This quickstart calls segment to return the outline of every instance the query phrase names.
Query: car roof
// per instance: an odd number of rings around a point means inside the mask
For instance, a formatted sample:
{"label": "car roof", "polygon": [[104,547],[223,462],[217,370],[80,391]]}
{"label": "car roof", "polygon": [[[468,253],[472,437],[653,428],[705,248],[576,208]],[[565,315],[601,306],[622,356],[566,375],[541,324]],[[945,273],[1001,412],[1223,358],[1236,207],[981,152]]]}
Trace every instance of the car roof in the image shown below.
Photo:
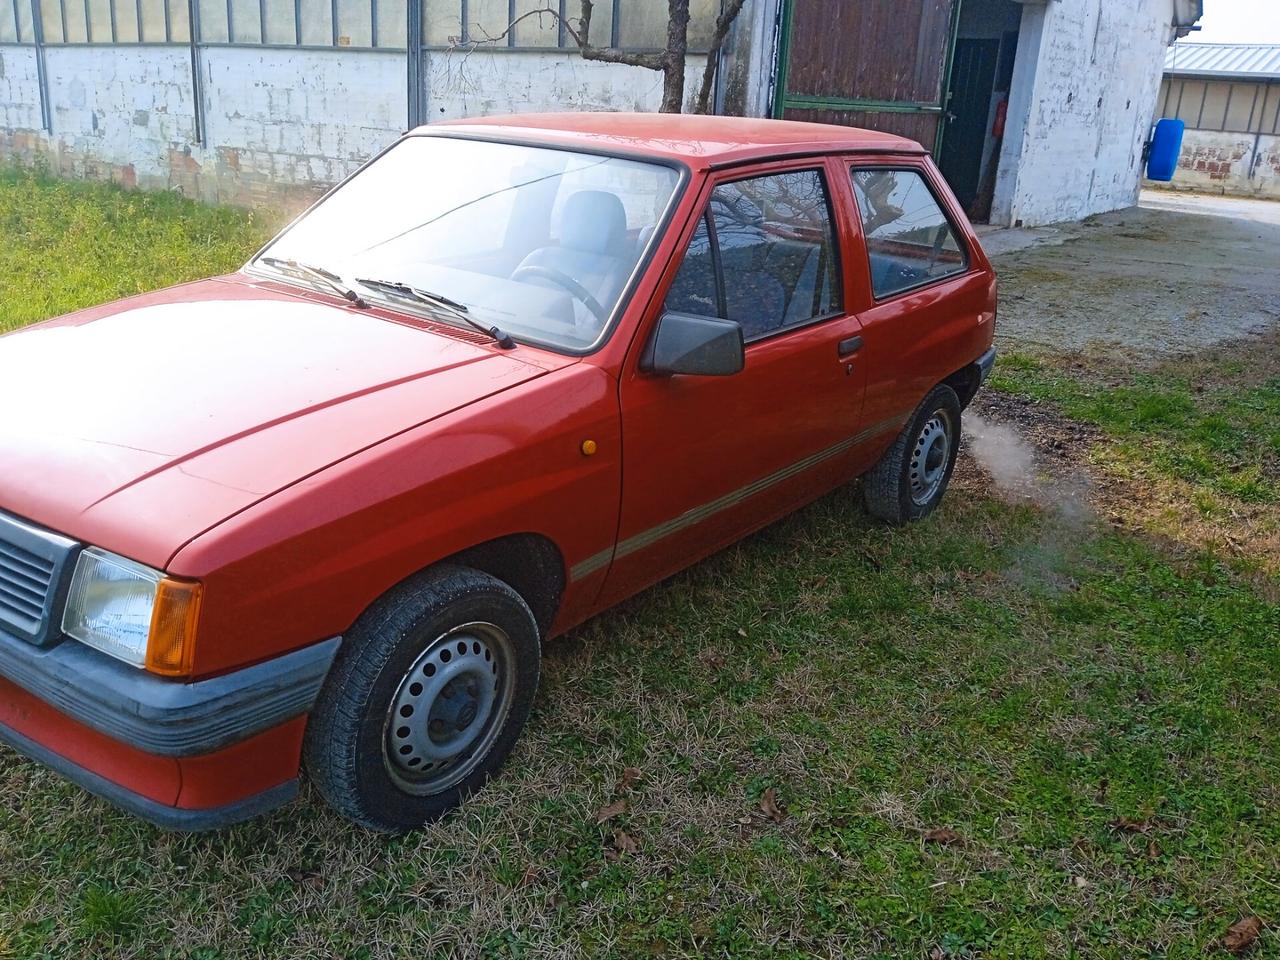
{"label": "car roof", "polygon": [[926,150],[913,140],[862,128],[782,120],[679,114],[592,112],[538,113],[445,121],[418,128],[413,132],[439,134],[454,130],[507,139],[534,140],[560,146],[653,155],[660,158],[681,160],[695,168],[717,167],[740,162],[792,155],[849,152],[924,154]]}

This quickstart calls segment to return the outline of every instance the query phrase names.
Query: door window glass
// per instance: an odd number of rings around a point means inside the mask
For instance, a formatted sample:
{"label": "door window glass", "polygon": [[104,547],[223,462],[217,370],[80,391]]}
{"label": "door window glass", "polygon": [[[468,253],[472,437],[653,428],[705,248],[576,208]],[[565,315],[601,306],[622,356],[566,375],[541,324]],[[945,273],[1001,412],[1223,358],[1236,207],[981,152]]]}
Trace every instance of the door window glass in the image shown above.
{"label": "door window glass", "polygon": [[826,186],[819,171],[809,170],[784,173],[723,184],[713,190],[707,218],[700,224],[668,296],[667,309],[717,316],[739,322],[748,341],[840,311],[841,301],[838,260]]}
{"label": "door window glass", "polygon": [[666,308],[671,311],[704,316],[719,316],[721,312],[707,216],[703,215],[699,221],[697,229],[687,250],[679,272],[673,282],[666,299]]}
{"label": "door window glass", "polygon": [[964,248],[924,179],[915,170],[863,169],[852,172],[855,193],[861,216],[870,265],[873,293],[878,299],[964,271],[968,265]]}

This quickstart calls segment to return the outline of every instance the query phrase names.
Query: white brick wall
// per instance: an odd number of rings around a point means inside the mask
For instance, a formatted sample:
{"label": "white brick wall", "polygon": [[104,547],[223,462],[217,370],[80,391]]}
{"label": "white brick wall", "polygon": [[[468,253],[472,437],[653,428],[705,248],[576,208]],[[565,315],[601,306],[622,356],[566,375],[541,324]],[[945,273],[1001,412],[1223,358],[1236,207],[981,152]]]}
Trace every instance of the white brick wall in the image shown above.
{"label": "white brick wall", "polygon": [[131,176],[152,183],[165,177],[172,145],[191,141],[193,134],[190,66],[186,50],[178,47],[92,47],[59,46],[46,48],[46,61],[54,138],[52,145],[60,167],[86,177],[112,175],[112,168],[132,167],[132,173],[114,174],[128,180]]}
{"label": "white brick wall", "polygon": [[341,50],[291,50],[213,47],[203,50],[204,96],[208,149],[203,153],[226,199],[235,199],[247,189],[268,199],[272,185],[329,185],[343,178],[405,131],[407,105],[405,56],[401,53]]}
{"label": "white brick wall", "polygon": [[1135,204],[1141,180],[1141,155],[1154,113],[1165,47],[1169,41],[1173,11],[1171,0],[1053,0],[1047,4],[1025,7],[1005,140],[1003,144],[992,219],[995,223],[1032,225],[1074,219]]}
{"label": "white brick wall", "polygon": [[1186,130],[1179,161],[1173,181],[1169,183],[1147,183],[1158,188],[1251,197],[1280,198],[1280,136],[1193,130]]}
{"label": "white brick wall", "polygon": [[[206,145],[196,145],[190,54],[185,46],[67,46],[46,47],[53,134],[41,132],[34,50],[26,47],[0,47],[0,155],[43,156],[66,175],[115,180],[130,186],[177,190],[209,201],[298,206],[341,179],[400,135],[407,126],[407,66],[404,52],[207,46],[200,53]],[[661,75],[643,68],[584,61],[574,53],[480,51],[427,54],[426,118],[445,119],[495,113],[559,110],[655,110],[661,101]],[[687,85],[691,99],[695,94],[705,59],[690,56]]]}
{"label": "white brick wall", "polygon": [[[660,106],[662,93],[662,76],[658,72],[642,68],[584,60],[575,55],[534,52],[497,52],[477,50],[469,52],[431,52],[427,54],[428,87],[425,101],[428,120],[435,120],[498,114],[566,110],[653,111]],[[690,56],[686,64],[686,102],[691,104],[696,98],[706,57]]]}
{"label": "white brick wall", "polygon": [[41,129],[37,73],[36,54],[34,48],[15,46],[0,46],[0,135],[5,131],[28,131]]}

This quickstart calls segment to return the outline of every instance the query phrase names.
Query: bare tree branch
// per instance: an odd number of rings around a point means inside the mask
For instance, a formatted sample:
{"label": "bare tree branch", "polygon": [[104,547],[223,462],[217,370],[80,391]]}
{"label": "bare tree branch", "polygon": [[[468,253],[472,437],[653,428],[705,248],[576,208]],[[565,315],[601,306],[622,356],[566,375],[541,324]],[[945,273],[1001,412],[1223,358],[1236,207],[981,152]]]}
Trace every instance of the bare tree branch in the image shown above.
{"label": "bare tree branch", "polygon": [[509,23],[505,29],[496,35],[487,35],[475,41],[472,44],[488,44],[505,40],[519,23],[532,17],[550,16],[557,24],[562,25],[579,50],[583,59],[637,66],[658,71],[664,70],[663,56],[659,53],[627,51],[611,47],[596,47],[590,43],[589,33],[594,4],[591,0],[582,0],[581,15],[575,23],[574,18],[562,17],[557,10],[550,7],[539,8],[528,11]]}
{"label": "bare tree branch", "polygon": [[694,112],[701,114],[709,113],[710,101],[714,80],[719,61],[718,54],[732,26],[747,0],[731,0],[718,18],[715,31],[712,38]]}
{"label": "bare tree branch", "polygon": [[[481,44],[491,44],[507,39],[518,24],[530,18],[548,16],[571,37],[583,59],[641,67],[662,73],[664,79],[661,112],[679,113],[683,109],[690,0],[668,0],[668,16],[666,48],[658,52],[630,51],[608,46],[596,46],[589,40],[594,4],[593,0],[581,0],[580,16],[576,18],[562,17],[557,9],[547,6],[528,11],[515,18],[497,35],[486,35],[467,44],[471,50]],[[718,18],[697,103],[697,112],[708,112],[718,53],[733,23],[747,0],[730,0],[724,11]]]}

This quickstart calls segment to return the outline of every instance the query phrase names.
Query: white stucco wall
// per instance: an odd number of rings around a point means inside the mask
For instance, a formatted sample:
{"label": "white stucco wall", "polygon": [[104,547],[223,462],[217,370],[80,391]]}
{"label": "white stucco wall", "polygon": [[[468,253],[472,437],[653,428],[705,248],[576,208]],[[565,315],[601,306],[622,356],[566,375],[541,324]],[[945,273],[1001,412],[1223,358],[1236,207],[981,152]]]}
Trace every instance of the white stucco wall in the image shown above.
{"label": "white stucco wall", "polygon": [[1070,220],[1135,204],[1141,181],[1141,156],[1154,114],[1165,48],[1170,40],[1174,8],[1171,0],[1052,0],[1042,4],[1028,4],[1023,11],[1006,134],[1002,147],[992,218],[993,223],[1030,225]]}
{"label": "white stucco wall", "polygon": [[[426,53],[427,88],[425,98],[425,120],[438,120],[498,114],[566,110],[654,111],[661,105],[663,78],[656,70],[585,60],[573,53],[558,52],[494,51],[478,49],[470,51],[433,51]],[[686,104],[695,100],[706,58],[702,56],[689,56],[686,69]]]}
{"label": "white stucco wall", "polygon": [[[53,133],[42,131],[34,48],[0,46],[0,156],[41,157],[62,174],[178,191],[210,201],[297,207],[339,180],[400,135],[407,127],[407,64],[404,52],[209,46],[200,51],[205,144],[196,143],[190,53],[186,46],[64,46],[46,47]],[[573,52],[476,51],[426,54],[426,118],[445,119],[496,113],[559,110],[655,110],[661,102],[662,78],[655,70],[585,61]],[[706,58],[689,57],[687,81],[689,96],[694,97]]]}
{"label": "white stucco wall", "polygon": [[191,141],[193,134],[190,61],[183,47],[47,47],[46,58],[52,126],[57,135],[50,143],[59,168],[84,177],[110,177],[136,181],[139,176],[152,183],[164,177],[172,145]]}
{"label": "white stucco wall", "polygon": [[18,131],[27,131],[39,129],[41,125],[38,88],[36,54],[33,47],[9,46],[0,46],[0,137],[5,130]]}
{"label": "white stucco wall", "polygon": [[1249,197],[1262,197],[1280,200],[1280,136],[1210,131],[1186,130],[1179,161],[1173,180],[1167,183],[1146,183],[1150,187]]}
{"label": "white stucco wall", "polygon": [[283,50],[246,47],[207,47],[201,52],[207,149],[198,152],[203,166],[209,166],[221,200],[266,202],[297,187],[307,192],[336,183],[394,140],[405,130],[407,121],[406,67],[404,53],[343,50]]}

